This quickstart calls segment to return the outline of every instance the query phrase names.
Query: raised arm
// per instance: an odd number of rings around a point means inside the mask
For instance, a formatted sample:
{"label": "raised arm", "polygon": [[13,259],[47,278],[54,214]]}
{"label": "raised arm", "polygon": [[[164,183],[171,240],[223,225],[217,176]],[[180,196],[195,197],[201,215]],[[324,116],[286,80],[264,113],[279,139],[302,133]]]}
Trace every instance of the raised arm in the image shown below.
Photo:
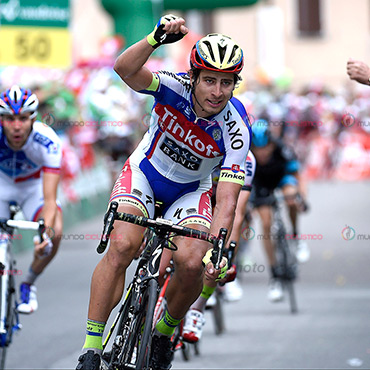
{"label": "raised arm", "polygon": [[361,61],[358,61],[350,59],[347,63],[347,73],[350,78],[350,79],[355,80],[360,83],[367,85],[370,85],[370,67],[365,63]]}
{"label": "raised arm", "polygon": [[185,20],[182,18],[176,17],[172,15],[168,15],[161,18],[150,35],[125,50],[117,59],[114,66],[116,72],[126,84],[136,91],[139,91],[147,88],[153,83],[153,75],[151,71],[144,66],[155,49],[163,44],[176,42],[184,37],[188,30],[185,26]]}

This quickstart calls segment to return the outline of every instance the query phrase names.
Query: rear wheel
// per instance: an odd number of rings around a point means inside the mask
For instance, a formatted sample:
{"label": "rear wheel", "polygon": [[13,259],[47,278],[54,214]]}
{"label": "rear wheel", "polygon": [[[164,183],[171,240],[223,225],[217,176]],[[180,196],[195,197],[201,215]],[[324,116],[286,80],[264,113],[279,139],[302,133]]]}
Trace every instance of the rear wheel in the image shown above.
{"label": "rear wheel", "polygon": [[297,266],[295,258],[291,252],[290,247],[287,240],[282,238],[278,240],[277,250],[278,256],[278,261],[281,268],[282,278],[284,287],[288,294],[291,313],[297,313],[298,311],[297,302],[295,292],[294,282],[296,278],[297,271]]}
{"label": "rear wheel", "polygon": [[199,342],[194,343],[194,349],[195,355],[199,356],[200,355]]}
{"label": "rear wheel", "polygon": [[186,362],[190,360],[190,343],[181,342],[181,351],[184,362],[185,360]]}
{"label": "rear wheel", "polygon": [[182,320],[179,325],[176,326],[175,331],[171,339],[172,341],[172,347],[173,351],[181,351],[182,357],[184,361],[189,361],[190,357],[190,352],[189,348],[190,344],[183,341],[182,336],[183,326],[184,320]]}
{"label": "rear wheel", "polygon": [[288,292],[290,304],[291,313],[296,314],[298,311],[295,292],[294,285],[293,281],[286,281],[285,284],[286,289]]}
{"label": "rear wheel", "polygon": [[285,259],[286,263],[285,268],[285,287],[288,292],[291,312],[294,314],[298,312],[297,302],[296,298],[295,289],[295,285],[294,283],[296,279],[297,275],[297,270],[298,266],[295,254],[292,253],[291,249],[291,245],[285,240]]}

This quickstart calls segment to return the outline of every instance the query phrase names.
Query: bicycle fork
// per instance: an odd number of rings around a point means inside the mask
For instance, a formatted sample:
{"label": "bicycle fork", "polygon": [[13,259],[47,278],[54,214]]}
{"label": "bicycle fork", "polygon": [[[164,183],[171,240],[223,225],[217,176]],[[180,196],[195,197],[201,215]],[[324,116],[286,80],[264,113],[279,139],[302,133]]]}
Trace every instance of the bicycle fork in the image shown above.
{"label": "bicycle fork", "polygon": [[[13,332],[21,329],[21,326],[19,322],[18,315],[15,307],[9,306],[9,300],[14,292],[14,287],[10,285],[12,277],[8,274],[13,273],[11,260],[12,258],[9,252],[9,235],[2,233],[0,236],[0,347],[8,346],[9,331]],[[12,319],[8,323],[8,315],[12,316],[9,310],[14,310],[15,322],[14,324]]]}

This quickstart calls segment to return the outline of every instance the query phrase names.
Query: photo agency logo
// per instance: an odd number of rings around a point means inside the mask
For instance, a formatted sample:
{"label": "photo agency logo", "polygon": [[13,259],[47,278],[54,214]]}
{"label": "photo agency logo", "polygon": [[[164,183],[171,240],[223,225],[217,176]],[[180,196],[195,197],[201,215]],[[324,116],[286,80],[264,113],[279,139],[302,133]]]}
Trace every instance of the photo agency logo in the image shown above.
{"label": "photo agency logo", "polygon": [[349,241],[354,239],[356,234],[354,228],[351,227],[346,225],[346,226],[342,231],[341,233],[344,240]]}
{"label": "photo agency logo", "polygon": [[255,230],[251,227],[245,227],[242,231],[242,238],[245,240],[252,240],[255,236]]}
{"label": "photo agency logo", "polygon": [[147,113],[145,114],[144,114],[141,121],[143,125],[145,128],[149,128],[151,121],[152,115],[151,113]]}
{"label": "photo agency logo", "polygon": [[352,127],[355,123],[356,121],[354,115],[349,113],[347,113],[342,116],[342,121],[343,126],[348,127]]}
{"label": "photo agency logo", "polygon": [[109,127],[122,127],[126,126],[126,123],[122,121],[106,120],[80,120],[60,119],[56,119],[53,114],[49,113],[45,113],[41,118],[41,122],[46,126],[53,127],[55,129],[69,127]]}
{"label": "photo agency logo", "polygon": [[353,126],[364,129],[366,132],[370,131],[370,118],[368,117],[358,117],[356,118],[353,114],[347,113],[342,116],[342,121],[343,126],[348,127],[353,127]]}
{"label": "photo agency logo", "polygon": [[53,228],[48,226],[44,228],[41,232],[43,236],[44,240],[47,237],[51,239],[53,239],[55,236],[55,232]]}
{"label": "photo agency logo", "polygon": [[50,127],[54,125],[55,121],[55,120],[54,116],[50,113],[45,113],[42,117],[41,119],[42,123],[43,123],[48,126],[50,126]]}

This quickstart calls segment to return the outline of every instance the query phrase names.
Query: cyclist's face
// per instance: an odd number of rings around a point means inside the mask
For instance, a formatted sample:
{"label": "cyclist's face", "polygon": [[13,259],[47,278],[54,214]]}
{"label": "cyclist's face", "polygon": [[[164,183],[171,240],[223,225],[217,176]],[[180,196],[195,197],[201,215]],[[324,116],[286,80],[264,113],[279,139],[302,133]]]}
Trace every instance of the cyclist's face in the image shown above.
{"label": "cyclist's face", "polygon": [[25,143],[32,129],[32,125],[35,120],[30,118],[30,113],[22,113],[24,114],[9,116],[11,115],[5,115],[1,117],[1,121],[5,135],[9,144],[11,148],[17,150],[21,148]]}
{"label": "cyclist's face", "polygon": [[232,92],[235,86],[234,81],[234,75],[229,73],[201,70],[198,79],[193,82],[195,87],[194,94],[195,92],[195,99],[193,95],[194,110],[199,117],[206,117],[217,114],[225,107],[228,101],[232,97]]}

